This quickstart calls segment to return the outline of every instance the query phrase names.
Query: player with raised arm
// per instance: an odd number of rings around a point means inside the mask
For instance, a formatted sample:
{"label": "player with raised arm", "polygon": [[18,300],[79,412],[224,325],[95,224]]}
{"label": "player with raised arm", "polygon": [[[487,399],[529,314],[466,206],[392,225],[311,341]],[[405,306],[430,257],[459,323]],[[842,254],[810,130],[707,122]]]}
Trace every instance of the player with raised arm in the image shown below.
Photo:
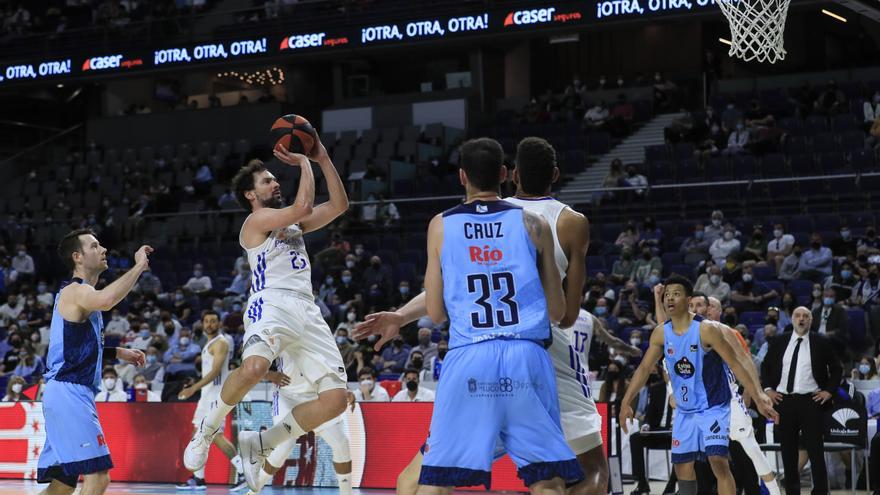
{"label": "player with raised arm", "polygon": [[59,243],[58,254],[71,273],[71,279],[62,286],[56,298],[51,323],[43,399],[43,412],[45,419],[46,440],[38,462],[37,482],[50,484],[42,493],[46,495],[70,495],[75,491],[79,476],[83,476],[82,495],[99,495],[105,492],[110,482],[108,471],[113,467],[108,447],[97,414],[94,397],[100,386],[103,358],[117,359],[140,366],[145,364],[143,351],[123,348],[103,348],[103,312],[109,311],[128,295],[142,273],[149,269],[148,255],[154,250],[148,246],[142,246],[134,255],[135,266],[101,290],[94,289],[100,275],[108,268],[106,250],[89,229],[71,231]]}
{"label": "player with raised arm", "polygon": [[719,495],[732,495],[736,490],[727,460],[730,423],[730,408],[731,392],[728,376],[728,365],[755,399],[755,403],[762,414],[774,420],[779,419],[769,398],[762,390],[753,364],[738,351],[724,333],[724,326],[688,312],[688,303],[693,291],[690,280],[674,275],[666,281],[663,293],[663,308],[670,319],[652,331],[649,347],[642,362],[633,376],[622,403],[619,422],[625,433],[634,414],[629,404],[645,384],[652,367],[661,357],[665,357],[665,366],[671,381],[677,410],[672,431],[672,460],[679,480],[680,494],[685,495],[696,495],[695,460],[707,457],[718,482]]}
{"label": "player with raised arm", "polygon": [[[230,349],[229,342],[220,330],[220,318],[218,312],[211,310],[207,310],[202,313],[202,324],[203,330],[208,340],[202,350],[201,356],[202,378],[194,384],[183,389],[178,395],[178,400],[186,400],[199,390],[201,394],[192,421],[196,429],[209,410],[211,406],[219,397],[221,387],[229,373]],[[223,435],[223,424],[221,424],[219,434],[215,436],[213,442],[231,462],[237,471],[237,480],[232,491],[240,490],[246,486],[243,476],[243,467],[241,457],[237,454],[235,446]],[[204,467],[194,473],[193,477],[185,483],[177,486],[178,490],[201,490],[205,485]]]}
{"label": "player with raised arm", "polygon": [[271,363],[284,350],[295,360],[317,395],[317,399],[297,405],[275,426],[263,432],[240,432],[238,441],[247,484],[255,493],[260,490],[259,475],[264,461],[273,448],[291,437],[296,438],[341,414],[346,406],[346,378],[344,364],[331,332],[313,299],[310,264],[302,234],[322,228],[347,210],[348,201],[344,186],[325,148],[316,136],[311,158],[318,163],[327,182],[329,201],[314,207],[315,181],[309,157],[277,147],[274,151],[275,158],[287,164],[299,168],[301,172],[297,194],[293,204],[284,207],[279,183],[259,160],[253,160],[239,171],[233,180],[236,199],[252,213],[243,222],[239,240],[247,255],[253,278],[246,312],[242,365],[225,379],[219,398],[205,417],[184,452],[184,465],[192,472],[205,465],[209,448],[225,417],[246,394],[265,377]]}
{"label": "player with raised arm", "polygon": [[[639,356],[641,351],[610,335],[598,320],[580,307],[585,271],[584,260],[588,245],[589,226],[585,217],[550,197],[551,185],[559,176],[554,149],[542,138],[526,138],[518,145],[515,170],[513,174],[517,189],[515,197],[505,199],[543,217],[551,227],[554,239],[554,255],[558,269],[565,275],[566,316],[560,324],[552,327],[553,337],[550,352],[556,375],[563,432],[586,475],[585,480],[569,488],[569,494],[605,494],[607,488],[608,466],[602,447],[601,420],[591,396],[586,366],[593,336],[624,354]],[[359,339],[371,334],[381,335],[377,348],[398,334],[400,327],[426,314],[424,292],[396,311],[368,315],[355,331],[354,337]],[[418,452],[406,469],[398,477],[398,494],[415,494],[423,454]],[[573,320],[573,325],[560,329]],[[504,451],[498,451],[496,457],[503,455]]]}

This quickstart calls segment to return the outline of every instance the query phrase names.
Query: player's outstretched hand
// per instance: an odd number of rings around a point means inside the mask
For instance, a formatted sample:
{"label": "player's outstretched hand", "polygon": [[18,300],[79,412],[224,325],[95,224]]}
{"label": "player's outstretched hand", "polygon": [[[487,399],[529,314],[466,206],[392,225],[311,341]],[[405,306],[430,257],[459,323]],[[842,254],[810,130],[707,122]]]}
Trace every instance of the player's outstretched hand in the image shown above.
{"label": "player's outstretched hand", "polygon": [[141,350],[124,348],[120,347],[116,349],[116,355],[117,359],[133,364],[139,367],[143,367],[145,364],[145,354]]}
{"label": "player's outstretched hand", "polygon": [[148,256],[155,251],[151,246],[146,245],[142,245],[135,254],[134,258],[136,265],[144,267],[145,270],[149,268],[149,261]]}
{"label": "player's outstretched hand", "polygon": [[280,372],[274,371],[269,371],[266,375],[266,379],[277,386],[282,387],[286,386],[290,384],[290,377]]}
{"label": "player's outstretched hand", "polygon": [[298,153],[294,153],[289,151],[280,144],[274,148],[273,153],[278,160],[292,166],[310,166],[309,158],[304,155]]}
{"label": "player's outstretched hand", "polygon": [[374,346],[374,350],[378,351],[389,341],[398,335],[403,322],[402,316],[395,312],[378,312],[366,316],[363,322],[357,324],[352,334],[353,340],[361,340],[372,335],[377,335],[380,337]]}
{"label": "player's outstretched hand", "polygon": [[755,399],[755,404],[759,412],[765,417],[772,420],[774,423],[778,423],[779,419],[779,415],[773,406],[773,402],[767,394],[762,391]]}
{"label": "player's outstretched hand", "polygon": [[655,299],[656,300],[662,300],[663,293],[666,287],[662,284],[657,284],[653,287],[653,291]]}
{"label": "player's outstretched hand", "polygon": [[311,150],[311,152],[308,157],[313,161],[321,163],[319,162],[330,157],[325,147],[316,133],[315,138],[315,143]]}
{"label": "player's outstretched hand", "polygon": [[180,391],[178,395],[178,400],[182,400],[181,401],[189,399],[195,392],[195,389],[192,387],[186,387]]}
{"label": "player's outstretched hand", "polygon": [[623,429],[624,433],[628,433],[629,421],[633,419],[634,416],[632,408],[628,405],[621,405],[619,414],[618,421],[619,426]]}

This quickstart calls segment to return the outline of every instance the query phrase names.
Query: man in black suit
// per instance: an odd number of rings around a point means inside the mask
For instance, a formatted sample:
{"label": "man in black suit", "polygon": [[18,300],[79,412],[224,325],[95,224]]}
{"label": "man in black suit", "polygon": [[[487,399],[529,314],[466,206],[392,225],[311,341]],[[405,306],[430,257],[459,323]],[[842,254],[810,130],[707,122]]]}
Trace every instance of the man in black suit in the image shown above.
{"label": "man in black suit", "polygon": [[762,384],[776,406],[780,419],[775,428],[776,436],[781,445],[785,477],[786,492],[791,495],[800,493],[800,477],[798,467],[798,456],[799,440],[807,450],[812,467],[813,483],[812,495],[828,494],[827,470],[823,450],[824,409],[841,380],[842,367],[826,336],[810,330],[813,319],[812,313],[806,307],[798,307],[792,312],[793,331],[772,338],[769,342],[767,355],[762,364],[761,373]]}
{"label": "man in black suit", "polygon": [[836,303],[836,291],[832,288],[826,288],[823,293],[822,305],[813,310],[812,315],[812,324],[810,330],[821,334],[825,334],[831,341],[838,356],[842,361],[848,361],[846,347],[848,340],[848,318],[845,309],[840,305]]}

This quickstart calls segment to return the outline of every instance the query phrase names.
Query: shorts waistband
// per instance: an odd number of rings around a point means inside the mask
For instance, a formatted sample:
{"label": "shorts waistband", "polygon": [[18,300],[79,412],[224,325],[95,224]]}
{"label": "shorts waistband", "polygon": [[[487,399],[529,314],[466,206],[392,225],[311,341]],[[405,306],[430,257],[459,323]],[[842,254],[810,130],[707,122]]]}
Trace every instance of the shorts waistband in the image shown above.
{"label": "shorts waistband", "polygon": [[277,289],[267,288],[251,294],[248,298],[247,303],[249,305],[257,298],[263,298],[265,303],[268,298],[286,298],[290,297],[307,302],[314,302],[314,297],[311,293],[307,295],[302,292],[284,289]]}

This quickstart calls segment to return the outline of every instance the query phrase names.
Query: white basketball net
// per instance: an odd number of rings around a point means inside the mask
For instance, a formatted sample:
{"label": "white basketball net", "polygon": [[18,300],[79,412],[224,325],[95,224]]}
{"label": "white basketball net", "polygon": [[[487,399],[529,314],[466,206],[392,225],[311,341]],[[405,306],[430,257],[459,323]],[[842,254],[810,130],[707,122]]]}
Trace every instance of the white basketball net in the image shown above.
{"label": "white basketball net", "polygon": [[774,63],[785,58],[786,52],[783,45],[783,37],[786,18],[790,0],[715,0],[729,22],[732,37],[729,55],[743,60]]}

